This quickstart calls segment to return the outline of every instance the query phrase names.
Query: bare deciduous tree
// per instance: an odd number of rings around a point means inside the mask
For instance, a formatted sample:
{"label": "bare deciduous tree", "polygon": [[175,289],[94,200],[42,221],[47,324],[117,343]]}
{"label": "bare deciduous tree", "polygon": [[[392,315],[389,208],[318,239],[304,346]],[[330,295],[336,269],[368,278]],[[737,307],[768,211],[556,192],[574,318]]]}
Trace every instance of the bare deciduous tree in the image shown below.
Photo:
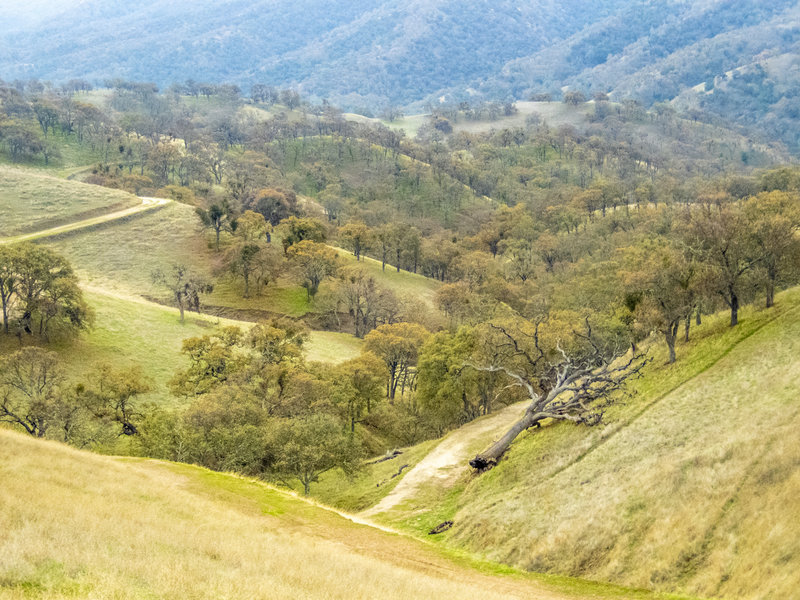
{"label": "bare deciduous tree", "polygon": [[616,349],[616,344],[602,344],[593,332],[587,318],[585,333],[572,332],[578,346],[567,351],[556,342],[554,352],[543,344],[540,333],[541,322],[536,322],[532,334],[519,330],[512,332],[506,327],[489,323],[490,328],[497,337],[493,362],[487,365],[467,364],[479,371],[504,373],[510,380],[509,387],[521,387],[526,393],[531,401],[523,416],[497,441],[469,462],[474,469],[484,470],[493,467],[519,434],[547,419],[553,419],[591,426],[599,424],[602,420],[606,409],[618,399],[617,392],[623,388],[627,380],[638,375],[648,360],[640,353],[626,355]]}

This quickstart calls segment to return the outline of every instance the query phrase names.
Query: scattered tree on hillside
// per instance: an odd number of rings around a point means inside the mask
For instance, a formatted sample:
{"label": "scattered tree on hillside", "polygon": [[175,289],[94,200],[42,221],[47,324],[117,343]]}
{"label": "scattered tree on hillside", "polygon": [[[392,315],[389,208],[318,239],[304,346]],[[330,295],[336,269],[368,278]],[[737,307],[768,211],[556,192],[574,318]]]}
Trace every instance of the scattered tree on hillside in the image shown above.
{"label": "scattered tree on hillside", "polygon": [[796,281],[800,263],[800,242],[797,235],[800,228],[800,198],[797,193],[774,192],[762,193],[748,200],[744,208],[745,214],[750,226],[751,243],[754,247],[754,252],[761,257],[756,269],[756,276],[763,281],[767,308],[773,307],[776,287],[781,280]]}
{"label": "scattered tree on hillside", "polygon": [[309,495],[311,484],[318,481],[320,475],[336,467],[349,474],[355,473],[359,467],[362,451],[356,439],[343,431],[339,422],[333,417],[323,414],[316,414],[311,416],[285,421],[278,434],[277,457],[275,465],[276,477],[284,481],[295,479],[301,483],[304,495]]}
{"label": "scattered tree on hillside", "polygon": [[639,299],[634,310],[634,317],[649,330],[656,330],[664,335],[669,353],[669,364],[676,361],[675,345],[680,324],[685,323],[687,336],[691,318],[697,309],[699,298],[699,266],[685,257],[681,251],[669,246],[650,245],[643,248],[632,249],[630,259],[633,263],[627,275],[629,294],[638,294]]}
{"label": "scattered tree on hillside", "polygon": [[226,201],[221,202],[212,204],[208,210],[197,207],[196,212],[200,219],[203,226],[214,230],[215,234],[215,249],[219,251],[220,232],[225,231],[233,232],[236,227],[236,220],[232,209]]}
{"label": "scattered tree on hillside", "polygon": [[185,265],[179,264],[173,264],[169,272],[157,270],[153,272],[152,277],[153,282],[168,288],[180,313],[180,322],[184,321],[184,311],[188,309],[200,313],[200,295],[213,292],[213,286],[203,279],[191,273]]}
{"label": "scattered tree on hillside", "polygon": [[337,267],[337,255],[335,250],[323,244],[306,239],[293,244],[288,247],[288,256],[291,262],[297,266],[302,279],[302,285],[307,291],[308,298],[312,299],[318,292],[320,283],[326,278],[335,274]]}
{"label": "scattered tree on hillside", "polygon": [[367,274],[360,268],[351,268],[345,270],[341,275],[341,280],[337,289],[339,298],[349,314],[353,317],[354,325],[354,336],[361,338],[380,324],[391,323],[395,318],[400,309],[400,302],[393,292],[380,286],[374,277]]}
{"label": "scattered tree on hillside", "polygon": [[692,209],[686,232],[686,240],[692,254],[704,268],[702,275],[703,286],[709,294],[721,298],[730,310],[730,326],[738,325],[738,315],[741,304],[753,296],[756,285],[754,274],[755,268],[763,258],[763,251],[754,247],[751,242],[750,224],[741,207],[731,205],[713,206],[706,205]]}
{"label": "scattered tree on hillside", "polygon": [[402,322],[382,325],[366,335],[364,348],[379,357],[386,364],[388,371],[388,377],[386,383],[386,396],[392,404],[399,386],[402,396],[406,387],[413,388],[415,383],[415,375],[414,371],[417,361],[419,349],[426,338],[430,335],[427,329],[416,323]]}

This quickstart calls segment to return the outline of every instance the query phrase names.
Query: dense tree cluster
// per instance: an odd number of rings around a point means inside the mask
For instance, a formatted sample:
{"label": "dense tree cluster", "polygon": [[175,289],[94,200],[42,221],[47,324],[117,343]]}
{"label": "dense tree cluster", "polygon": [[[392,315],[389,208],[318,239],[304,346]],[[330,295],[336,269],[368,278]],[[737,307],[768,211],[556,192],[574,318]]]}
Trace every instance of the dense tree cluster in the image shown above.
{"label": "dense tree cluster", "polygon": [[[249,107],[236,89],[185,84],[160,95],[154,85],[118,81],[104,106],[76,117],[80,94],[4,91],[1,110],[45,139],[78,144],[97,158],[91,182],[170,197],[194,206],[215,261],[214,282],[194,275],[192,265],[175,265],[153,275],[181,311],[200,310],[200,298],[224,278],[253,302],[279,284],[305,288],[310,323],[363,337],[365,353],[336,367],[309,363],[302,359],[303,324],[293,321],[263,321],[247,332],[230,328],[184,342],[189,367],[176,375],[169,387],[191,406],[171,414],[131,409],[127,404],[147,387],[127,391],[105,372],[106,403],[93,392],[70,392],[91,423],[115,423],[149,454],[298,483],[306,490],[324,471],[339,467],[351,473],[364,452],[381,452],[439,434],[515,400],[528,400],[532,408],[520,431],[549,418],[594,425],[643,364],[641,353],[654,333],[665,342],[669,362],[678,360],[679,345],[706,314],[725,309],[735,327],[741,307],[761,296],[766,307],[774,305],[776,290],[800,280],[800,175],[792,168],[753,171],[755,152],[744,162],[735,138],[701,141],[705,127],[683,119],[666,105],[649,112],[633,101],[614,103],[596,93],[593,116],[581,126],[550,124],[531,114],[523,125],[475,134],[458,127],[466,121],[514,114],[514,105],[441,105],[413,140],[384,126],[349,122],[331,105],[310,106],[300,98],[268,87],[254,89]],[[0,246],[0,276],[5,326],[45,337],[68,325],[81,328],[89,321],[70,270],[59,258],[35,246]],[[366,259],[438,281],[433,306],[388,286],[366,268]],[[486,467],[499,456],[497,448],[483,456]],[[565,102],[582,105],[586,97],[566,95]],[[48,411],[60,414],[60,404],[47,400]]]}

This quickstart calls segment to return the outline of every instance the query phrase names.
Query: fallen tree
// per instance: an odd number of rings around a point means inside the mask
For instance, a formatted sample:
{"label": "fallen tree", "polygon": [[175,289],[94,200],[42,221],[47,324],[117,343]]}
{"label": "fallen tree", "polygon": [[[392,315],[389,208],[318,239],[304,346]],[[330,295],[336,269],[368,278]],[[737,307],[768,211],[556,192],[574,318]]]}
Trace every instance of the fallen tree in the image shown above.
{"label": "fallen tree", "polygon": [[590,426],[600,424],[607,408],[619,400],[621,391],[630,378],[639,376],[642,369],[649,360],[641,353],[620,350],[622,345],[600,341],[594,333],[587,318],[585,333],[572,332],[572,342],[565,350],[558,340],[550,349],[543,341],[541,333],[542,321],[533,324],[533,333],[526,333],[522,328],[511,331],[510,327],[488,324],[489,330],[493,335],[491,363],[485,365],[470,363],[466,365],[480,371],[504,373],[510,380],[508,387],[519,387],[524,389],[531,401],[523,416],[498,440],[470,461],[469,465],[478,470],[487,470],[495,465],[519,434],[534,426],[540,427],[543,420],[552,419]]}

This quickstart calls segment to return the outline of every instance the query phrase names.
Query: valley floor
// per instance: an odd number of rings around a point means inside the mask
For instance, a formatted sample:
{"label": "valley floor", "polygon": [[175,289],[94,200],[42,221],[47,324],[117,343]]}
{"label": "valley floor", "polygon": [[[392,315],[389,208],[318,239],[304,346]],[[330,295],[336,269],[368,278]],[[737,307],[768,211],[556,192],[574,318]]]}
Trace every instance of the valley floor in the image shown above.
{"label": "valley floor", "polygon": [[649,593],[560,578],[543,579],[461,557],[449,556],[431,544],[354,522],[338,514],[253,481],[190,466],[147,460],[105,457],[0,429],[0,532],[0,598],[388,598],[535,598],[543,600],[578,598],[657,598]]}

